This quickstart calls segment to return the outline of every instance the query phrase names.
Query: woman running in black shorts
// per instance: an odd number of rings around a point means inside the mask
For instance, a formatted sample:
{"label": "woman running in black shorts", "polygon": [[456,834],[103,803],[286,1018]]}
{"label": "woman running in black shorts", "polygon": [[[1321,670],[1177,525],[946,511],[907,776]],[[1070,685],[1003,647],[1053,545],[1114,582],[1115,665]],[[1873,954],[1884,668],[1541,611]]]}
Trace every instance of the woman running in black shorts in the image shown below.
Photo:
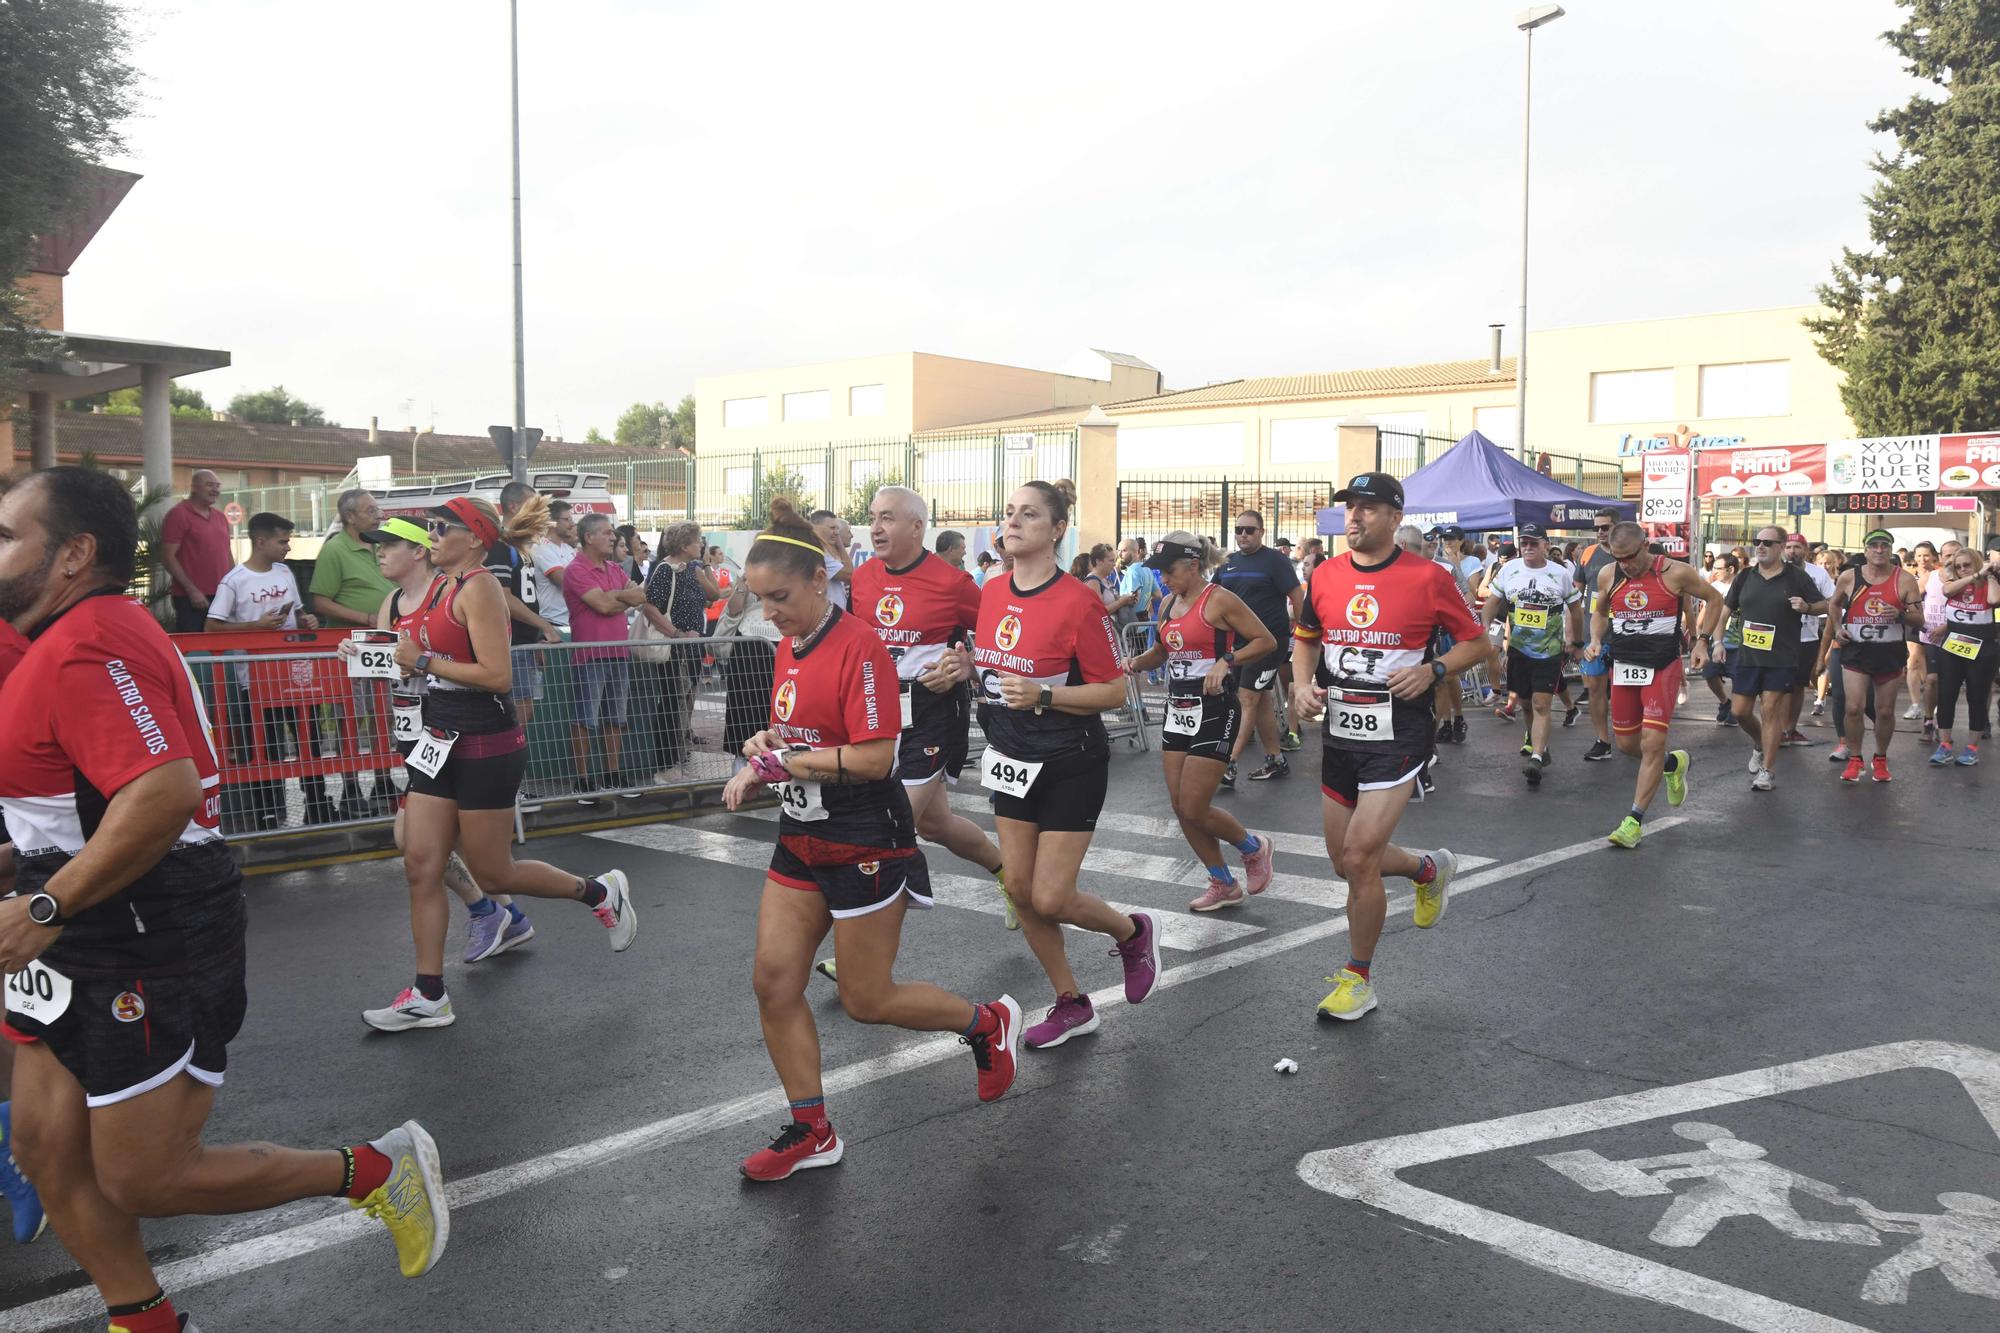
{"label": "woman running in black shorts", "polygon": [[[1277,648],[1274,635],[1238,596],[1207,580],[1214,544],[1187,531],[1170,532],[1144,564],[1160,572],[1170,594],[1162,607],[1156,643],[1125,667],[1129,676],[1167,666],[1170,690],[1162,731],[1162,760],[1167,790],[1184,836],[1209,875],[1208,887],[1189,906],[1203,912],[1241,905],[1247,892],[1259,894],[1271,883],[1273,847],[1269,839],[1249,833],[1231,814],[1211,804],[1243,719],[1235,684],[1237,667],[1262,660]],[[1220,846],[1225,841],[1244,858],[1245,886],[1237,885]],[[1242,639],[1243,647],[1230,650],[1232,639]]]}
{"label": "woman running in black shorts", "polygon": [[1138,1004],[1153,991],[1160,971],[1157,923],[1149,913],[1126,914],[1077,887],[1077,876],[1108,789],[1109,740],[1100,714],[1123,703],[1127,691],[1115,628],[1095,590],[1062,570],[1056,554],[1069,524],[1070,500],[1057,486],[1033,480],[1010,495],[1000,535],[1013,564],[1009,576],[991,578],[983,590],[974,650],[980,723],[988,743],[981,762],[983,784],[992,792],[1003,872],[1029,942],[1058,994],[1053,1008],[1022,1039],[1031,1048],[1049,1047],[1097,1029],[1099,1017],[1068,966],[1061,926],[1067,924],[1110,936],[1123,963],[1127,1001]]}
{"label": "woman running in black shorts", "polygon": [[816,950],[832,930],[842,1006],[855,1021],[921,1031],[959,1032],[975,1057],[979,1099],[995,1101],[1012,1085],[1022,1010],[1011,996],[977,1005],[928,983],[897,982],[892,972],[908,908],[933,906],[928,872],[907,795],[895,773],[901,719],[896,665],[872,627],[830,601],[825,556],[814,530],[785,499],[772,502],[770,527],[756,538],[745,561],[744,579],[783,636],[777,647],[768,726],[744,744],[745,767],[724,787],[724,804],[733,811],[762,783],[776,787],[782,800],[778,840],[761,894],[753,979],[765,1042],[793,1115],[770,1144],[741,1163],[752,1180],[771,1181],[841,1161],[844,1149],[826,1114],[818,1033],[805,994]]}
{"label": "woman running in black shorts", "polygon": [[472,497],[456,497],[430,512],[434,562],[440,576],[430,588],[413,633],[406,633],[395,650],[398,663],[410,676],[426,678],[421,730],[406,760],[405,857],[418,969],[414,985],[404,989],[388,1007],[363,1012],[368,1025],[384,1031],[447,1026],[456,1020],[441,978],[449,908],[443,890],[444,869],[454,846],[461,846],[473,878],[499,894],[583,901],[610,932],[613,951],[628,949],[638,925],[626,878],[618,869],[587,880],[542,862],[512,859],[514,808],[526,761],[526,743],[511,702],[512,671],[507,604],[485,561],[488,548],[504,540],[517,546],[537,540],[550,523],[545,501],[536,496],[504,521],[488,502]]}

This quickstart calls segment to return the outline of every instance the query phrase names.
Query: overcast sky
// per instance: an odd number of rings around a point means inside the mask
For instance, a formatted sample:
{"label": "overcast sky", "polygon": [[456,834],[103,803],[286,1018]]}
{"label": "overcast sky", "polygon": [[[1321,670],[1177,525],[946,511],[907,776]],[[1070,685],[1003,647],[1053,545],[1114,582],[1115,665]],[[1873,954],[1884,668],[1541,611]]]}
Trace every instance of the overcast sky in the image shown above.
{"label": "overcast sky", "polygon": [[[576,439],[638,398],[676,400],[698,376],[905,349],[1050,368],[1084,345],[1140,354],[1178,387],[1243,376],[1483,356],[1488,322],[1514,320],[1518,261],[1522,46],[1510,0],[1402,0],[1394,4],[814,4],[521,0],[529,422]],[[474,433],[511,418],[506,5],[500,1],[139,0],[148,103],[120,165],[145,175],[68,279],[70,327],[229,349],[235,365],[192,379],[214,401],[280,381],[342,422]],[[1534,328],[1806,302],[1843,244],[1863,244],[1870,115],[1914,88],[1879,37],[1900,15],[1889,0],[1581,0],[1536,38]]]}

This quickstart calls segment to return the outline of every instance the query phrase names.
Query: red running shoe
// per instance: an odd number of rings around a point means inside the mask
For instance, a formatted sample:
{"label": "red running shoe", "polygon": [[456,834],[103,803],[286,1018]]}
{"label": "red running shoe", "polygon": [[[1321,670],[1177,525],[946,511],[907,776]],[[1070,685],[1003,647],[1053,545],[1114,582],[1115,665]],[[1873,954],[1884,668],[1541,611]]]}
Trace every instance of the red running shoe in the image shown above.
{"label": "red running shoe", "polygon": [[1015,1078],[1017,1042],[1023,1020],[1020,1006],[1009,994],[985,1007],[999,1021],[997,1031],[962,1036],[960,1040],[970,1047],[978,1069],[977,1081],[979,1098],[983,1103],[997,1100],[1010,1088]]}
{"label": "red running shoe", "polygon": [[1864,761],[1858,756],[1850,756],[1839,778],[1846,783],[1858,783],[1862,778],[1864,767]]}
{"label": "red running shoe", "polygon": [[784,1180],[798,1170],[835,1165],[843,1158],[843,1145],[829,1124],[817,1132],[806,1122],[793,1120],[782,1128],[769,1146],[754,1153],[741,1164],[743,1175],[753,1180],[769,1182]]}
{"label": "red running shoe", "polygon": [[1878,783],[1889,783],[1892,779],[1885,755],[1877,754],[1872,758],[1871,774],[1872,780]]}

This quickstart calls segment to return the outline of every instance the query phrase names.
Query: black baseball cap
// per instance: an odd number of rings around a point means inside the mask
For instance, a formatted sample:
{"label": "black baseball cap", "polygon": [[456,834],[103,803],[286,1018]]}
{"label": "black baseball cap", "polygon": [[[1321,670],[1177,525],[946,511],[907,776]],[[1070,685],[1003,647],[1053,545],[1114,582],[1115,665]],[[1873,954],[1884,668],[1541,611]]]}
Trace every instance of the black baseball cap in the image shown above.
{"label": "black baseball cap", "polygon": [[1357,501],[1371,501],[1390,504],[1401,510],[1404,503],[1403,488],[1397,479],[1387,473],[1371,472],[1354,476],[1333,498],[1336,504]]}
{"label": "black baseball cap", "polygon": [[1288,538],[1280,537],[1272,543],[1275,547],[1291,548],[1295,544]]}
{"label": "black baseball cap", "polygon": [[1462,541],[1466,539],[1466,533],[1462,528],[1455,525],[1448,525],[1436,530],[1438,540],[1455,540]]}
{"label": "black baseball cap", "polygon": [[1517,525],[1516,532],[1517,539],[1531,538],[1546,541],[1547,535],[1545,528],[1541,524],[1530,522]]}
{"label": "black baseball cap", "polygon": [[1182,559],[1202,559],[1202,549],[1199,537],[1182,529],[1167,534],[1156,544],[1156,548],[1143,563],[1147,567],[1164,573]]}

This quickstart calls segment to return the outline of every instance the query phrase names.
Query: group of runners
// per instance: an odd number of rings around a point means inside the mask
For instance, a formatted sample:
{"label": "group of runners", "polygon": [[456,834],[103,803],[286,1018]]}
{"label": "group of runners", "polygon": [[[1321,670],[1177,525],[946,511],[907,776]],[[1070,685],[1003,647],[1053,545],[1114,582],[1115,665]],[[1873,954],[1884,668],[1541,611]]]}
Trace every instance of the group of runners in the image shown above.
{"label": "group of runners", "polygon": [[[1037,480],[1010,494],[998,532],[1012,569],[981,586],[927,549],[924,499],[899,485],[880,489],[869,512],[874,559],[856,566],[842,606],[816,529],[780,499],[746,557],[743,577],[780,633],[767,720],[722,795],[730,810],[774,789],[780,810],[755,933],[753,983],[764,1038],[791,1114],[740,1170],[758,1182],[840,1162],[808,987],[820,971],[855,1021],[961,1036],[982,1102],[1007,1093],[1022,1049],[1049,1049],[1098,1030],[1101,1018],[1068,958],[1064,926],[1103,937],[1135,1006],[1161,985],[1160,922],[1087,893],[1078,878],[1108,792],[1110,745],[1102,714],[1126,703],[1128,674],[1166,673],[1161,768],[1172,812],[1209,881],[1191,909],[1221,911],[1271,884],[1273,842],[1215,804],[1260,690],[1286,662],[1293,684],[1266,750],[1282,765],[1285,734],[1319,724],[1324,846],[1348,889],[1349,955],[1316,1012],[1350,1022],[1377,1008],[1373,967],[1392,878],[1411,882],[1418,928],[1443,919],[1459,863],[1451,849],[1398,846],[1398,820],[1424,793],[1440,734],[1440,688],[1496,656],[1489,628],[1504,625],[1505,687],[1525,708],[1524,774],[1541,783],[1564,659],[1580,660],[1616,748],[1639,761],[1633,804],[1609,840],[1634,849],[1659,788],[1678,806],[1689,793],[1690,755],[1668,742],[1686,658],[1703,670],[1711,643],[1734,636],[1735,716],[1754,746],[1751,789],[1767,790],[1804,657],[1806,616],[1830,616],[1825,645],[1847,677],[1848,781],[1858,780],[1865,702],[1878,720],[1873,778],[1885,782],[1905,632],[1922,623],[1921,598],[1883,533],[1869,534],[1866,561],[1825,594],[1782,561],[1785,533],[1759,532],[1756,564],[1721,593],[1692,566],[1653,553],[1640,526],[1605,515],[1581,571],[1549,560],[1542,530],[1520,527],[1517,555],[1482,580],[1483,599],[1404,522],[1401,483],[1369,472],[1339,488],[1348,551],[1315,565],[1301,588],[1269,580],[1290,615],[1282,628],[1232,588],[1211,541],[1171,532],[1145,558],[1167,590],[1151,645],[1128,660],[1100,596],[1058,562],[1072,520],[1067,493]],[[0,968],[8,972],[5,1035],[16,1052],[2,1171],[18,1230],[45,1215],[104,1296],[113,1330],[148,1333],[192,1327],[160,1289],[139,1238],[138,1217],[252,1211],[320,1193],[347,1197],[388,1225],[406,1276],[428,1272],[445,1250],[450,1224],[435,1144],[414,1120],[373,1141],[317,1151],[200,1141],[244,1008],[244,888],[218,830],[218,774],[198,686],[150,614],[126,597],[138,534],[129,496],[104,473],[64,467],[31,474],[0,497],[0,777],[14,895],[0,903]],[[531,492],[449,500],[421,524],[395,518],[371,535],[393,588],[375,624],[396,634],[395,736],[409,779],[397,829],[411,895],[414,980],[365,1022],[386,1032],[451,1024],[442,978],[448,890],[468,903],[472,962],[532,933],[515,897],[578,900],[625,950],[638,917],[621,871],[588,877],[511,856],[510,824],[525,748],[511,698],[510,622],[534,614],[495,577],[547,530],[547,506]],[[904,916],[933,903],[926,840],[986,874],[1049,982],[1035,1023],[1012,995],[977,1001],[894,975]],[[1954,632],[1990,652],[2000,577],[1971,571],[1951,585]],[[986,742],[976,770],[994,815],[994,839],[950,807],[975,711]]]}

